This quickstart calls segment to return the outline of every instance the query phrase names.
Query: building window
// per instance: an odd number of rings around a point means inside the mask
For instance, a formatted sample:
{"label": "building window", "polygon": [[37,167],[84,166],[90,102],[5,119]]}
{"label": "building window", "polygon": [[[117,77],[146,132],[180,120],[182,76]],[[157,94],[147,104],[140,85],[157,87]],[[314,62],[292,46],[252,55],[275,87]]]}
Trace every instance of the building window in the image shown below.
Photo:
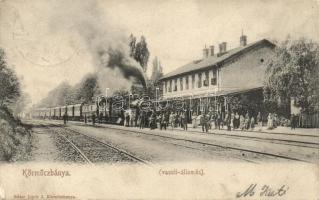
{"label": "building window", "polygon": [[184,90],[183,89],[183,77],[181,77],[180,80],[180,91]]}
{"label": "building window", "polygon": [[185,88],[187,91],[189,88],[189,81],[188,74],[185,78],[186,85]]}
{"label": "building window", "polygon": [[213,69],[213,77],[211,79],[211,85],[216,85],[217,83],[217,69]]}
{"label": "building window", "polygon": [[194,89],[195,85],[195,74],[192,74],[192,89]]}
{"label": "building window", "polygon": [[202,73],[199,73],[198,76],[198,88],[201,88],[202,84]]}
{"label": "building window", "polygon": [[174,82],[174,90],[172,91],[177,91],[177,79],[175,79]]}
{"label": "building window", "polygon": [[206,71],[205,74],[205,78],[203,84],[204,86],[208,87],[209,85],[209,71]]}
{"label": "building window", "polygon": [[172,92],[172,80],[170,80],[169,87],[169,92]]}
{"label": "building window", "polygon": [[165,89],[165,93],[167,93],[167,87],[168,81],[165,81],[164,84]]}

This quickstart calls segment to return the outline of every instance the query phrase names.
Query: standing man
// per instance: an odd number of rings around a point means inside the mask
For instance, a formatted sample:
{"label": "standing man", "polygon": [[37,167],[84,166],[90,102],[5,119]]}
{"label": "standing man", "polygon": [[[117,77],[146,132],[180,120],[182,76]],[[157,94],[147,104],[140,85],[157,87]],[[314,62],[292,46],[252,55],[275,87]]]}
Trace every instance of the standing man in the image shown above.
{"label": "standing man", "polygon": [[144,128],[145,120],[145,115],[144,111],[141,111],[140,114],[140,121],[139,128],[142,129]]}
{"label": "standing man", "polygon": [[258,130],[261,131],[262,129],[263,123],[262,125],[263,121],[262,117],[261,112],[258,112],[256,119],[257,124],[258,126]]}
{"label": "standing man", "polygon": [[293,113],[291,116],[291,121],[290,119],[291,123],[291,130],[295,129],[296,125],[296,121],[295,116]]}
{"label": "standing man", "polygon": [[182,119],[183,129],[187,131],[188,125],[188,116],[186,111],[185,111],[182,116]]}
{"label": "standing man", "polygon": [[163,124],[164,120],[164,114],[162,113],[160,113],[159,118],[158,118],[160,126],[160,130],[162,130],[164,126],[164,122]]}
{"label": "standing man", "polygon": [[63,120],[65,126],[67,121],[67,116],[65,112],[63,115]]}
{"label": "standing man", "polygon": [[166,111],[164,116],[165,126],[165,131],[168,126],[169,124],[169,119],[170,115],[168,111]]}
{"label": "standing man", "polygon": [[202,132],[207,132],[208,131],[208,127],[207,120],[208,122],[207,118],[209,118],[204,114],[203,113],[200,117],[200,122],[202,126]]}
{"label": "standing man", "polygon": [[219,131],[220,129],[220,128],[222,121],[222,116],[220,112],[218,112],[217,117],[217,125]]}
{"label": "standing man", "polygon": [[95,119],[96,117],[94,112],[92,115],[92,124],[95,125]]}

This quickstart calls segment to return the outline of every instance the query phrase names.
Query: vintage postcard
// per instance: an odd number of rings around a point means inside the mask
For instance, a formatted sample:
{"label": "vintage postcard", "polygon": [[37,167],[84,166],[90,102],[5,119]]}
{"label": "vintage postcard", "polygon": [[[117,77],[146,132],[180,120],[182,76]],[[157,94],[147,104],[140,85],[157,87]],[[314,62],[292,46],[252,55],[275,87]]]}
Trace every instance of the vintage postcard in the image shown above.
{"label": "vintage postcard", "polygon": [[313,0],[77,0],[0,0],[0,199],[18,200],[113,199],[195,199],[230,200],[234,199],[263,200],[319,200],[319,0]]}

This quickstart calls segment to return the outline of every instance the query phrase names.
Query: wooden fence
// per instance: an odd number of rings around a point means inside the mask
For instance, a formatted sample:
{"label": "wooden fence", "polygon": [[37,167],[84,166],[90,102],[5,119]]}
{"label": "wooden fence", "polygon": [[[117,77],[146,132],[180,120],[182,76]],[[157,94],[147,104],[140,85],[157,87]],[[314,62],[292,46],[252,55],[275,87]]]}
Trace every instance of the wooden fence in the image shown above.
{"label": "wooden fence", "polygon": [[300,120],[300,126],[304,128],[319,128],[319,113],[314,113],[312,114],[302,114]]}

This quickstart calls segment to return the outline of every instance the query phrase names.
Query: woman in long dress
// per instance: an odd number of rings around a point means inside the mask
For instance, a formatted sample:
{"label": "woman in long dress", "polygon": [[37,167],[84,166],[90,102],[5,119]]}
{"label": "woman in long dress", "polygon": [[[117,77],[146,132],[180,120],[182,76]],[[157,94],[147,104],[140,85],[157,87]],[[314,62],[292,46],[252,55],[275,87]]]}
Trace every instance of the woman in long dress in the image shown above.
{"label": "woman in long dress", "polygon": [[273,118],[271,113],[270,112],[267,118],[267,128],[269,129],[273,129]]}
{"label": "woman in long dress", "polygon": [[240,115],[240,126],[241,130],[244,130],[245,126],[245,119],[243,115]]}
{"label": "woman in long dress", "polygon": [[255,121],[254,117],[251,117],[250,124],[251,131],[252,130],[254,130],[255,125]]}
{"label": "woman in long dress", "polygon": [[231,129],[233,129],[234,131],[235,127],[235,123],[234,122],[235,118],[234,117],[235,115],[232,111],[230,118],[230,125]]}
{"label": "woman in long dress", "polygon": [[169,116],[169,123],[171,126],[173,130],[174,127],[174,116],[172,112],[171,112]]}
{"label": "woman in long dress", "polygon": [[240,117],[237,111],[235,116],[234,123],[234,129],[238,129],[239,127],[240,121]]}

